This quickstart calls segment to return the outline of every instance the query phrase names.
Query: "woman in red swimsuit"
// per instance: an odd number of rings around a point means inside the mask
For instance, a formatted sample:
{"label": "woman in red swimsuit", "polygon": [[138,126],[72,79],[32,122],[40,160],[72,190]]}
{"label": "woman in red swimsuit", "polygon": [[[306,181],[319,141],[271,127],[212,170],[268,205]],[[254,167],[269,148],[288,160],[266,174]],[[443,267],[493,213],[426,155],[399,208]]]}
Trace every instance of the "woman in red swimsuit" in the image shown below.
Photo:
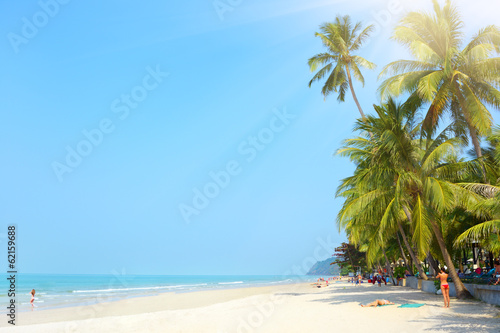
{"label": "woman in red swimsuit", "polygon": [[445,268],[441,268],[441,272],[435,277],[440,279],[441,283],[441,289],[444,299],[444,307],[450,307],[449,287],[449,285],[447,281],[448,275],[444,269]]}

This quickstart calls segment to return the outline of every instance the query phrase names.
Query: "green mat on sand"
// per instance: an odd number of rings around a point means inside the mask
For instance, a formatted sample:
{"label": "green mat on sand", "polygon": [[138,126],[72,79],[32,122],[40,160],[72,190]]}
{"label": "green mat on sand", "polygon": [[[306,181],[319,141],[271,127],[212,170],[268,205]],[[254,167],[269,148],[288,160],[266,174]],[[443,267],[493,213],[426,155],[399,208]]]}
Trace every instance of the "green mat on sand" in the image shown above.
{"label": "green mat on sand", "polygon": [[400,308],[417,308],[425,305],[425,303],[416,303],[412,304],[403,304],[397,307]]}

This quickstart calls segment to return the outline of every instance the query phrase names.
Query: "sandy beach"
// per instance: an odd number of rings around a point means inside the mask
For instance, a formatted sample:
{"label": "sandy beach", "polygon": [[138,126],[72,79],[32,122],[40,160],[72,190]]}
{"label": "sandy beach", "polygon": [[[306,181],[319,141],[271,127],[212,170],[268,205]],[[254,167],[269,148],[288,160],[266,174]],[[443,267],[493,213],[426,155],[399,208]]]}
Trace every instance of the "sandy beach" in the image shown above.
{"label": "sandy beach", "polygon": [[[314,288],[309,284],[233,289],[175,294],[171,293],[154,296],[130,299],[86,306],[37,311],[18,314],[18,327],[6,327],[6,319],[1,324],[0,332],[207,332],[222,333],[229,332],[356,332],[376,330],[388,332],[497,332],[500,327],[500,308],[474,300],[460,301],[452,298],[450,310],[442,308],[442,297],[403,287],[375,286],[366,283],[357,288],[345,282],[338,282],[326,288]],[[397,304],[376,308],[362,308],[360,304],[365,304],[376,299],[387,299]],[[404,303],[426,303],[422,308],[397,308]]]}

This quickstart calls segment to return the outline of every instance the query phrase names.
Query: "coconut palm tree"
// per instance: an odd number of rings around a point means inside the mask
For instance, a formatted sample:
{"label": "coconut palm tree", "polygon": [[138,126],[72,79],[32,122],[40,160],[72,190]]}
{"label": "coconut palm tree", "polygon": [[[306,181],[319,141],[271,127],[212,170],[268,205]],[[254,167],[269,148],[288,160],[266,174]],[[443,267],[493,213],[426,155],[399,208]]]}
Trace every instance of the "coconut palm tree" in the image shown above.
{"label": "coconut palm tree", "polygon": [[420,140],[414,140],[414,149],[411,153],[414,158],[414,177],[408,177],[401,181],[399,200],[404,208],[411,208],[411,219],[413,227],[413,240],[417,245],[421,257],[427,253],[433,236],[436,240],[455,286],[458,298],[467,298],[472,297],[459,278],[457,273],[449,250],[447,246],[444,231],[446,227],[446,218],[450,211],[464,204],[468,206],[476,203],[481,199],[478,195],[458,185],[454,182],[468,173],[475,173],[480,172],[481,164],[478,160],[465,162],[456,162],[456,152],[464,143],[464,138],[448,137],[449,127],[434,139]]}
{"label": "coconut palm tree", "polygon": [[[370,116],[364,121],[358,121],[355,129],[369,133],[370,138],[359,137],[347,140],[342,148],[337,152],[341,155],[350,157],[358,166],[355,172],[354,176],[344,179],[336,194],[346,199],[337,219],[338,227],[348,227],[356,231],[357,221],[361,230],[365,229],[368,221],[379,227],[379,238],[385,237],[399,233],[402,237],[407,250],[422,278],[428,279],[407,238],[404,223],[412,220],[408,210],[406,216],[404,212],[405,207],[398,204],[396,196],[397,187],[400,179],[413,176],[405,170],[412,161],[411,157],[405,153],[411,151],[412,140],[418,131],[408,134],[407,130],[413,130],[413,116],[415,109],[410,100],[403,108],[391,100],[385,106],[373,106],[379,117]],[[370,239],[370,245],[372,246],[377,243]]]}
{"label": "coconut palm tree", "polygon": [[465,47],[461,48],[463,36],[463,23],[456,7],[448,0],[442,8],[437,0],[433,0],[435,13],[413,12],[406,15],[395,29],[393,39],[406,47],[416,60],[401,60],[390,63],[382,71],[379,77],[394,75],[382,82],[379,91],[382,97],[397,96],[406,93],[415,93],[424,101],[430,103],[423,125],[423,129],[431,132],[436,129],[439,121],[446,112],[453,118],[456,131],[468,131],[478,158],[482,153],[478,136],[489,135],[492,124],[492,117],[487,107],[500,108],[500,93],[497,89],[500,82],[500,58],[491,56],[500,51],[500,31],[496,26],[490,25],[480,30]]}
{"label": "coconut palm tree", "polygon": [[349,16],[337,16],[333,23],[326,23],[320,26],[320,31],[314,35],[320,38],[327,50],[310,58],[308,62],[311,72],[315,72],[320,67],[321,67],[309,82],[309,88],[314,81],[318,81],[328,76],[322,88],[322,93],[325,98],[332,92],[338,93],[337,101],[344,102],[347,91],[350,90],[363,120],[365,115],[356,96],[352,82],[351,71],[353,76],[364,85],[364,79],[360,67],[370,69],[374,69],[376,65],[360,56],[353,54],[358,51],[373,29],[373,24],[362,30],[360,21],[353,25]]}
{"label": "coconut palm tree", "polygon": [[434,139],[413,139],[420,128],[410,120],[414,117],[407,107],[397,107],[391,99],[387,105],[375,108],[379,117],[369,116],[365,121],[357,120],[356,129],[365,133],[371,133],[371,137],[359,138],[347,141],[348,149],[340,151],[356,161],[358,166],[354,178],[344,181],[339,190],[347,197],[338,218],[338,224],[347,224],[351,229],[355,227],[362,228],[363,220],[369,221],[370,216],[377,219],[381,216],[379,224],[382,231],[390,230],[395,221],[402,221],[405,216],[411,224],[413,236],[411,241],[416,244],[421,259],[427,255],[433,237],[435,237],[456,288],[458,297],[462,298],[471,297],[456,273],[454,263],[448,250],[443,232],[447,214],[457,206],[471,206],[480,201],[480,195],[453,182],[470,173],[475,174],[481,170],[481,164],[478,160],[463,162],[457,160],[455,151],[464,145],[465,139],[461,137],[449,137],[452,128],[447,128]]}

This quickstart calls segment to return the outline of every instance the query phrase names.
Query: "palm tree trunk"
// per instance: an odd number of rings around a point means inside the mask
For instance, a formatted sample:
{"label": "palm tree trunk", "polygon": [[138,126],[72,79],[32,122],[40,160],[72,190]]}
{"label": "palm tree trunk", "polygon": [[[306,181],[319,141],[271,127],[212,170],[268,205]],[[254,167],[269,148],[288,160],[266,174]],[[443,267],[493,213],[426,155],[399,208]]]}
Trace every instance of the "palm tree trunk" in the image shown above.
{"label": "palm tree trunk", "polygon": [[450,275],[455,286],[456,294],[457,298],[462,299],[473,298],[460,279],[456,271],[450,255],[446,247],[443,235],[441,230],[438,224],[431,218],[430,222],[435,235],[441,250],[447,267]]}
{"label": "palm tree trunk", "polygon": [[[466,101],[465,101],[463,96],[460,92],[458,82],[455,81],[454,83],[456,91],[456,94],[458,98],[460,106],[462,110],[462,113],[466,121],[472,141],[476,155],[478,158],[482,157],[482,152],[476,130],[472,124],[472,122],[467,111]],[[486,184],[488,183],[486,176],[485,164],[482,162],[483,179]]]}
{"label": "palm tree trunk", "polygon": [[349,249],[349,244],[350,244],[349,242],[346,246],[347,251],[351,264],[354,274],[356,274],[356,272],[353,260]]}
{"label": "palm tree trunk", "polygon": [[385,260],[386,266],[386,268],[390,275],[393,285],[394,286],[396,285],[393,274],[391,266],[386,255],[385,249],[383,247],[382,249]]}
{"label": "palm tree trunk", "polygon": [[[420,262],[416,256],[407,239],[403,228],[400,222],[398,220],[398,225],[400,232],[402,235],[404,243],[407,248],[411,258],[416,267],[419,273],[419,276],[425,280],[429,280],[423,269],[420,263]],[[411,216],[408,210],[404,205],[403,209],[407,217],[410,222],[412,221]]]}
{"label": "palm tree trunk", "polygon": [[[474,149],[478,158],[482,157],[482,152],[477,134],[477,131],[474,129],[470,123],[470,121],[467,116],[466,119],[468,126],[470,135],[473,143]],[[485,164],[486,163],[482,162],[483,180],[485,184],[489,184],[489,181],[487,180],[486,173]]]}
{"label": "palm tree trunk", "polygon": [[406,259],[406,255],[403,248],[399,237],[399,233],[397,231],[396,233],[397,239],[400,249],[402,256],[402,258],[404,262],[404,264],[408,271],[412,271],[411,270],[408,264]]}
{"label": "palm tree trunk", "polygon": [[[464,111],[464,116],[466,120],[474,148],[476,155],[478,158],[482,157],[482,152],[476,130],[472,125],[470,119],[466,113]],[[486,176],[486,171],[484,161],[482,164],[481,162],[483,174],[483,179],[485,183],[488,183]]]}
{"label": "palm tree trunk", "polygon": [[349,66],[346,63],[346,71],[347,73],[349,86],[354,100],[356,104],[361,115],[363,121],[367,120],[366,119],[365,115],[360,105],[354,90],[351,77]]}
{"label": "palm tree trunk", "polygon": [[467,119],[468,126],[470,134],[476,154],[477,157],[482,157],[482,152],[476,130],[471,126],[469,122],[471,120]]}
{"label": "palm tree trunk", "polygon": [[430,265],[433,269],[435,272],[434,276],[435,274],[439,272],[439,268],[437,263],[436,261],[430,252],[430,250],[427,255],[427,260],[428,260]]}

